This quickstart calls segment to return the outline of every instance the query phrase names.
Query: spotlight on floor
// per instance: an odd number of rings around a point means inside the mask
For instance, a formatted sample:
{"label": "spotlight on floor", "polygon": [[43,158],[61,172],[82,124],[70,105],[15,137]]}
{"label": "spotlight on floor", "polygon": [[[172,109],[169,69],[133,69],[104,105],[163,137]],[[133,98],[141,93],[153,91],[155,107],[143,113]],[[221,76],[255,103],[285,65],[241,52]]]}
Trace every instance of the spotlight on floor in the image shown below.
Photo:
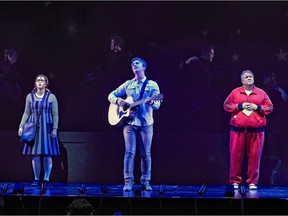
{"label": "spotlight on floor", "polygon": [[206,191],[207,187],[207,186],[204,182],[199,189],[198,191],[198,195],[203,196]]}

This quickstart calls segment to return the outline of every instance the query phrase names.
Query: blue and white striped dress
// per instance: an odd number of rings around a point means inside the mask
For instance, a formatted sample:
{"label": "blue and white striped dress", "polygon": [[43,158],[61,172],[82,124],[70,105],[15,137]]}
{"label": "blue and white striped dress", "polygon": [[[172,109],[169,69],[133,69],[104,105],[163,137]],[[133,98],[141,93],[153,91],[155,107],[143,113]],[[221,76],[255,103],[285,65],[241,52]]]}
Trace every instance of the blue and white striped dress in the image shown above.
{"label": "blue and white striped dress", "polygon": [[[60,150],[58,141],[58,137],[54,138],[51,137],[51,133],[54,128],[58,129],[58,124],[59,120],[58,113],[58,103],[55,95],[50,92],[46,91],[45,94],[46,94],[43,98],[43,106],[42,113],[39,120],[39,128],[38,128],[35,140],[34,145],[24,143],[22,154],[27,155],[60,155]],[[21,128],[26,121],[31,122],[37,122],[37,115],[36,111],[40,111],[41,99],[35,96],[35,90],[33,90],[32,93],[28,94],[26,98],[25,108],[20,125]]]}

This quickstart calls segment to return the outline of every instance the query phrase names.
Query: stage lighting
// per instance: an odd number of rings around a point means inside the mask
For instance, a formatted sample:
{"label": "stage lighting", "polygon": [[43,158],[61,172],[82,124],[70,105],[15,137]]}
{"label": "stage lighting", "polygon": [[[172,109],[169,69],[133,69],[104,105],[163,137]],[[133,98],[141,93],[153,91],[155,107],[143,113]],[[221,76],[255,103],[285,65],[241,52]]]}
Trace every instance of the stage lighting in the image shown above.
{"label": "stage lighting", "polygon": [[246,194],[246,189],[245,185],[240,185],[240,192],[241,196],[245,196]]}
{"label": "stage lighting", "polygon": [[3,193],[6,193],[8,189],[9,183],[4,183],[1,190]]}
{"label": "stage lighting", "polygon": [[205,191],[206,193],[207,185],[203,183],[199,189],[198,191],[198,195],[202,196],[203,194],[204,196]]}
{"label": "stage lighting", "polygon": [[159,194],[162,195],[164,194],[165,190],[165,185],[164,184],[160,184],[159,187]]}
{"label": "stage lighting", "polygon": [[84,194],[86,191],[86,184],[81,184],[80,188],[79,189],[80,194]]}

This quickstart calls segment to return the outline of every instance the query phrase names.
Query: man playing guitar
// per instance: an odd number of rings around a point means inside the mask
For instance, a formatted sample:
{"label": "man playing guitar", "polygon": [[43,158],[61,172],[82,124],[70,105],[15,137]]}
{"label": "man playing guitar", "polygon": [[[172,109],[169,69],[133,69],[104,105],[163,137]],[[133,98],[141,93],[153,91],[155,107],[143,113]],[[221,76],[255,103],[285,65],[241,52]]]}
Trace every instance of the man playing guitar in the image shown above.
{"label": "man playing guitar", "polygon": [[[123,171],[125,184],[123,188],[124,191],[131,191],[134,184],[134,159],[136,152],[136,144],[137,138],[139,135],[139,142],[141,161],[141,172],[142,174],[140,180],[144,190],[151,191],[152,187],[150,186],[151,174],[151,149],[153,134],[153,127],[154,121],[153,114],[153,110],[157,110],[160,106],[162,98],[158,84],[154,81],[146,79],[145,73],[147,66],[146,61],[140,58],[133,58],[132,60],[131,67],[134,74],[134,78],[125,82],[109,94],[108,99],[113,107],[115,104],[117,108],[117,114],[120,120],[124,114],[129,118],[122,122],[125,145],[124,169]],[[127,95],[127,99],[125,100],[120,97]],[[116,125],[117,121],[116,119],[112,125]],[[138,106],[135,110],[130,108]],[[110,125],[112,118],[109,117]],[[109,113],[110,115],[110,108]]]}

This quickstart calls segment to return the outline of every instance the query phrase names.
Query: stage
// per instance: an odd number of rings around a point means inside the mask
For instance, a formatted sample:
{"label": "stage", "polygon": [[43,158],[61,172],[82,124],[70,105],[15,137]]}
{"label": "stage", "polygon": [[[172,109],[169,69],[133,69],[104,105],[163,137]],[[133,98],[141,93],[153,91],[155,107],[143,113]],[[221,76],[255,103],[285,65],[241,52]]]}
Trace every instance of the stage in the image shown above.
{"label": "stage", "polygon": [[121,214],[132,215],[136,214],[155,215],[159,214],[164,215],[176,215],[183,214],[195,215],[199,214],[206,215],[216,214],[235,215],[239,215],[243,214],[248,215],[258,214],[271,215],[288,215],[288,187],[276,187],[258,186],[258,190],[254,191],[249,191],[247,187],[237,190],[229,190],[226,185],[206,185],[206,188],[201,185],[152,185],[153,191],[143,191],[141,185],[135,184],[132,192],[122,192],[123,185],[107,184],[82,184],[51,183],[46,192],[41,192],[40,187],[33,187],[27,182],[3,182],[0,183],[1,193],[1,214],[6,215],[12,214],[45,215],[61,215],[66,214],[69,203],[78,198],[86,198],[91,202],[94,208],[94,214],[99,215],[106,215]]}
{"label": "stage", "polygon": [[[187,133],[175,133],[169,134],[162,132],[155,133],[153,149],[153,164],[151,185],[154,191],[150,192],[141,190],[139,183],[140,175],[140,166],[139,153],[135,159],[135,179],[136,183],[132,192],[123,192],[123,179],[122,166],[124,151],[122,132],[61,132],[59,136],[61,143],[61,157],[53,157],[53,168],[50,179],[52,183],[45,194],[40,192],[39,188],[31,187],[31,180],[33,176],[31,165],[31,158],[21,155],[22,147],[15,131],[9,132],[0,132],[2,138],[1,147],[2,155],[0,159],[1,166],[0,187],[0,215],[66,215],[68,205],[77,198],[83,197],[89,200],[94,208],[94,214],[103,215],[123,214],[128,215],[216,215],[257,215],[261,214],[270,215],[288,215],[288,158],[286,157],[281,161],[267,159],[263,156],[258,191],[236,191],[228,196],[226,187],[229,177],[229,164],[228,133],[207,134]],[[198,193],[203,183],[208,186],[202,195]],[[175,151],[175,144],[177,144],[177,151]]]}

